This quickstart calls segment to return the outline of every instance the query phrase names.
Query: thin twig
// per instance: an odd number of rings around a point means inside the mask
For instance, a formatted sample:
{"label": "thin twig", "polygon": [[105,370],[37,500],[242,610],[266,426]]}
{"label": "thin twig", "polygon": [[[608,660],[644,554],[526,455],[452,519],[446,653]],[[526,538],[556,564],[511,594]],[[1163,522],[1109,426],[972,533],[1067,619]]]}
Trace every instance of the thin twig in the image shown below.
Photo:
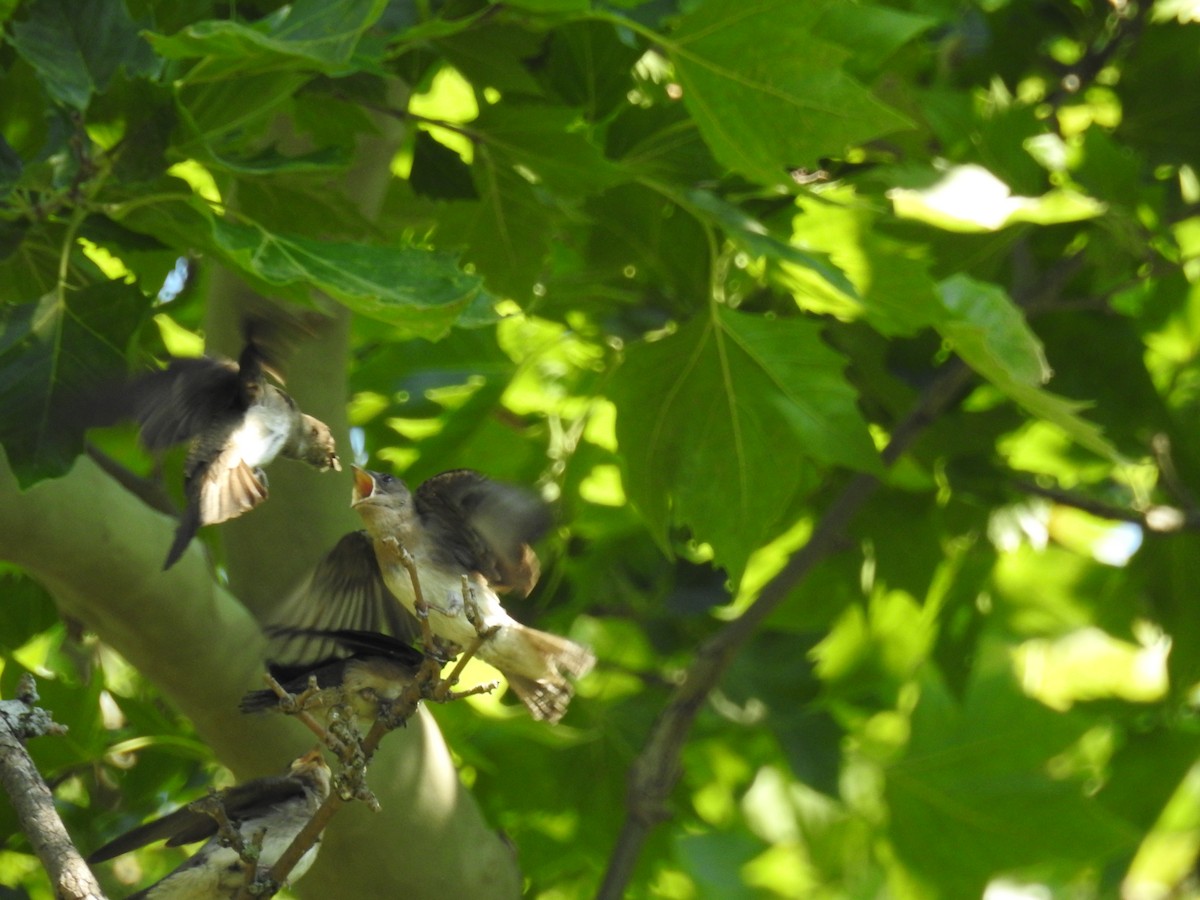
{"label": "thin twig", "polygon": [[1018,477],[1012,482],[1021,491],[1050,500],[1057,504],[1081,510],[1099,518],[1134,523],[1150,531],[1161,533],[1173,533],[1185,530],[1200,529],[1200,510],[1188,510],[1161,504],[1152,505],[1142,510],[1119,506],[1056,486],[1043,485],[1029,478]]}
{"label": "thin twig", "polygon": [[293,716],[308,728],[318,739],[341,759],[345,759],[348,752],[346,745],[328,729],[320,724],[305,708],[305,700],[319,689],[315,687],[315,679],[311,679],[310,687],[300,695],[294,695],[289,692],[269,673],[264,673],[264,680],[280,700],[280,709],[284,714]]}
{"label": "thin twig", "polygon": [[35,706],[38,698],[32,677],[24,674],[19,682],[17,699],[0,702],[0,781],[17,815],[19,825],[49,876],[57,897],[66,900],[104,900],[104,895],[97,881],[73,843],[55,808],[53,796],[26,751],[22,741],[31,737],[64,734],[66,729],[52,721],[49,714]]}
{"label": "thin twig", "polygon": [[[855,476],[829,506],[807,544],[791,556],[780,572],[765,585],[757,600],[739,618],[729,623],[701,646],[684,679],[653,726],[648,741],[631,768],[626,801],[628,812],[597,897],[601,900],[618,900],[622,898],[650,829],[669,816],[665,802],[680,776],[680,755],[698,711],[722,677],[738,650],[816,564],[840,546],[843,531],[879,486],[876,477],[862,474]],[[932,421],[955,402],[973,377],[969,369],[956,358],[946,364],[906,418],[898,425],[882,455],[884,465],[891,466]]]}

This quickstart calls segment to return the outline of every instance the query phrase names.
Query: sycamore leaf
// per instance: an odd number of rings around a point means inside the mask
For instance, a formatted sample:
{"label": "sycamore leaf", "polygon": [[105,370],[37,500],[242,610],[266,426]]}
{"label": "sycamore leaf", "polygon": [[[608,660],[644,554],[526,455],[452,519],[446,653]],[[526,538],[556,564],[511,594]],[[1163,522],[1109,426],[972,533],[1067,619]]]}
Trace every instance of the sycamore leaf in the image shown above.
{"label": "sycamore leaf", "polygon": [[13,24],[11,41],[18,53],[33,67],[50,98],[79,110],[86,109],[93,95],[106,89],[114,75],[123,67],[130,75],[146,75],[157,71],[158,64],[123,3],[106,0],[37,0],[27,6],[28,17]]}
{"label": "sycamore leaf", "polygon": [[508,105],[504,107],[486,106],[469,126],[472,133],[488,146],[497,164],[512,168],[533,185],[543,184],[551,190],[571,196],[595,194],[625,178],[621,168],[606,158],[600,148],[581,126],[579,113],[571,108],[537,105]]}
{"label": "sycamore leaf", "polygon": [[800,490],[813,484],[819,465],[839,464],[870,471],[878,466],[876,455],[856,403],[856,394],[843,375],[845,360],[822,341],[819,324],[799,319],[769,320],[718,307],[712,316],[699,316],[668,337],[631,348],[615,382],[614,399],[618,408],[617,437],[628,468],[627,489],[662,544],[669,547],[668,534],[672,524],[687,524],[698,539],[712,543],[717,560],[737,579],[750,553],[780,530],[780,518]]}
{"label": "sycamore leaf", "polygon": [[856,288],[853,294],[837,289],[837,282],[818,277],[813,271],[783,257],[769,270],[773,281],[791,292],[800,308],[849,320],[864,318],[883,335],[907,335],[928,327],[945,315],[921,247],[900,242],[876,227],[878,215],[864,204],[854,202],[836,203],[836,194],[819,200],[801,198],[797,202],[798,212],[791,218],[791,242],[828,258]]}
{"label": "sycamore leaf", "polygon": [[1041,343],[1029,328],[1017,307],[1001,289],[960,274],[947,279],[939,285],[940,296],[949,316],[940,326],[940,330],[960,355],[982,374],[1003,372],[1008,380],[1028,385],[1040,385],[1049,380],[1051,373]]}
{"label": "sycamore leaf", "polygon": [[553,211],[541,203],[532,185],[507,167],[494,165],[489,154],[479,152],[472,173],[479,200],[453,201],[440,207],[438,217],[438,239],[441,246],[462,247],[464,259],[480,272],[492,290],[517,298],[527,297],[534,283],[541,277],[544,263],[556,226]]}
{"label": "sycamore leaf", "polygon": [[1092,725],[1092,719],[1054,711],[1021,693],[999,651],[993,651],[984,673],[976,671],[960,707],[935,684],[926,684],[912,720],[912,735],[904,758],[888,767],[886,792],[892,839],[901,858],[916,870],[932,877],[949,896],[980,896],[985,883],[998,872],[1012,871],[1051,859],[1095,860],[1119,849],[1131,849],[1137,844],[1133,828],[1087,795],[1084,777],[1055,774],[1052,762],[1078,742]]}
{"label": "sycamore leaf", "polygon": [[90,387],[124,372],[125,349],[141,323],[147,304],[136,286],[111,280],[67,293],[65,300],[54,291],[35,301],[0,306],[0,441],[15,472],[24,481],[61,473],[81,448],[81,430],[62,417]]}
{"label": "sycamore leaf", "polygon": [[269,292],[282,293],[302,301],[309,290],[321,291],[357,313],[386,322],[414,336],[436,339],[444,335],[465,312],[477,318],[480,310],[472,308],[482,291],[481,278],[461,271],[453,255],[414,246],[381,246],[340,241],[324,241],[273,231],[259,225],[233,223],[215,217],[206,204],[194,201],[127,208],[111,207],[110,214],[129,228],[158,237],[183,251],[200,249],[215,253],[225,263]]}
{"label": "sycamore leaf", "polygon": [[250,24],[227,20],[196,21],[175,35],[150,34],[148,38],[157,52],[167,59],[204,58],[197,74],[207,81],[242,73],[287,67],[333,72],[343,69],[349,61],[364,31],[376,21],[387,6],[387,0],[299,0],[284,6],[263,20]]}
{"label": "sycamore leaf", "polygon": [[834,289],[856,300],[859,292],[843,271],[832,263],[828,254],[812,251],[771,233],[766,227],[739,207],[725,201],[710,192],[696,189],[686,192],[687,206],[705,215],[724,229],[731,239],[741,244],[750,252],[778,262],[810,270]]}
{"label": "sycamore leaf", "polygon": [[1082,446],[1115,462],[1122,462],[1121,454],[1104,438],[1100,428],[1077,414],[1085,406],[1050,393],[1040,387],[1051,375],[1039,341],[1029,329],[1017,307],[999,287],[974,280],[964,275],[956,275],[942,282],[939,291],[948,316],[939,320],[935,326],[965,363],[1031,414],[1057,425]]}
{"label": "sycamore leaf", "polygon": [[762,183],[775,184],[785,180],[790,169],[813,164],[822,156],[842,154],[849,147],[909,126],[906,118],[877,99],[843,69],[851,52],[817,36],[817,28],[828,3],[796,3],[791,0],[710,0],[681,18],[679,28],[662,44],[674,65],[684,101],[716,157],[730,168]]}
{"label": "sycamore leaf", "polygon": [[896,9],[856,2],[829,4],[815,31],[819,36],[850,49],[854,55],[849,68],[857,75],[874,73],[898,50],[918,35],[938,25],[936,18]]}

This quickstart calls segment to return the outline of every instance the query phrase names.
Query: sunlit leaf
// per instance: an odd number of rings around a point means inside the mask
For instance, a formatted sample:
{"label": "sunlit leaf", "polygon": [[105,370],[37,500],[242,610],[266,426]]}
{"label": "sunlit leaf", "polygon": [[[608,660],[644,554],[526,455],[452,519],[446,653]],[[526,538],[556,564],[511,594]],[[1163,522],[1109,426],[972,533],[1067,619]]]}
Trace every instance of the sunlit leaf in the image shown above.
{"label": "sunlit leaf", "polygon": [[1019,222],[1046,224],[1077,221],[1102,215],[1106,208],[1102,203],[1073,190],[1053,190],[1039,197],[1015,196],[1006,185],[981,166],[966,165],[952,169],[932,186],[922,189],[897,188],[888,193],[899,217],[915,219],[953,232],[994,231]]}
{"label": "sunlit leaf", "polygon": [[1102,456],[1119,462],[1120,454],[1103,436],[1100,428],[1086,420],[1079,414],[1087,405],[1057,396],[1040,387],[1051,375],[1040,344],[1024,322],[1020,313],[1002,289],[959,275],[943,281],[939,290],[950,317],[937,324],[938,329],[967,364],[1033,415],[1056,424],[1082,446]]}
{"label": "sunlit leaf", "polygon": [[72,422],[62,420],[61,414],[97,383],[120,375],[125,369],[125,349],[145,314],[146,302],[135,286],[110,281],[68,293],[64,299],[51,292],[36,302],[0,306],[0,441],[14,470],[25,480],[62,472],[80,447],[81,434]]}

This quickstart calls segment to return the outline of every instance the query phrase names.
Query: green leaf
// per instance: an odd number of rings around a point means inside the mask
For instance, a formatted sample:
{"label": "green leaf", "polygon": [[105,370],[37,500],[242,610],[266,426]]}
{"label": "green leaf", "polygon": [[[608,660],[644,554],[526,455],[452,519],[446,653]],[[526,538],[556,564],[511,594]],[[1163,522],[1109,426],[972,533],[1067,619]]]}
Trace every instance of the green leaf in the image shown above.
{"label": "green leaf", "polygon": [[780,518],[798,492],[816,478],[815,464],[839,464],[871,471],[879,466],[853,391],[842,373],[846,362],[822,341],[818,324],[798,319],[772,320],[717,308],[711,317],[699,316],[668,337],[631,348],[614,384],[613,398],[618,408],[617,438],[628,469],[627,491],[664,547],[672,524],[687,524],[698,539],[712,543],[716,557],[737,579],[750,553],[779,530]]}
{"label": "green leaf", "polygon": [[168,59],[204,58],[204,62],[186,80],[202,78],[206,81],[231,78],[235,75],[289,67],[333,73],[344,69],[351,58],[362,34],[380,17],[387,5],[387,0],[299,0],[281,7],[270,17],[249,25],[227,20],[201,21],[188,26],[175,35],[149,34],[148,38],[157,52]]}
{"label": "green leaf", "polygon": [[53,599],[43,586],[19,570],[6,567],[0,569],[0,588],[6,601],[0,605],[0,646],[13,650],[20,647],[40,632],[50,628],[58,622],[58,616]]}
{"label": "green leaf", "polygon": [[1050,378],[1050,369],[1044,357],[1040,343],[1028,328],[1019,310],[999,287],[974,280],[965,275],[956,275],[942,282],[939,287],[943,303],[950,316],[936,324],[937,329],[969,366],[1030,413],[1060,427],[1077,443],[1097,454],[1119,463],[1123,458],[1104,436],[1100,428],[1078,415],[1088,404],[1071,401],[1041,389],[1040,385]]}
{"label": "green leaf", "polygon": [[843,46],[854,54],[849,68],[859,77],[872,74],[882,67],[890,57],[911,40],[938,24],[937,20],[928,16],[869,4],[840,2],[829,4],[815,30],[818,36]]}
{"label": "green leaf", "polygon": [[439,246],[461,248],[464,261],[470,263],[482,274],[491,290],[516,298],[525,298],[544,273],[545,261],[558,226],[551,208],[542,203],[534,187],[511,168],[494,164],[489,153],[478,150],[473,171],[474,187],[480,201],[457,201],[438,206],[437,237]]}
{"label": "green leaf", "polygon": [[1123,144],[1142,150],[1154,161],[1193,164],[1200,149],[1200,95],[1182,86],[1195,84],[1200,75],[1200,57],[1197,53],[1197,30],[1194,25],[1184,26],[1170,23],[1147,26],[1139,35],[1123,68],[1119,84],[1116,88],[1122,112],[1116,134]]}
{"label": "green leaf", "polygon": [[949,231],[968,232],[995,231],[1020,222],[1044,225],[1085,220],[1103,214],[1107,208],[1103,203],[1071,190],[1053,190],[1039,197],[1013,196],[1008,186],[982,167],[971,164],[952,168],[934,185],[921,189],[896,188],[888,192],[898,216],[924,222]]}
{"label": "green leaf", "polygon": [[1049,379],[1051,371],[1045,359],[1041,343],[1028,327],[1021,313],[1003,290],[996,286],[977,281],[965,275],[955,275],[939,284],[940,297],[950,317],[938,327],[960,355],[982,374],[990,372],[1003,372],[1007,380],[1029,385],[1042,385]]}
{"label": "green leaf", "polygon": [[1086,795],[1083,776],[1056,775],[1051,762],[1080,739],[1093,723],[1085,717],[1056,712],[1023,695],[1007,669],[1009,662],[1003,650],[995,647],[976,671],[961,707],[928,681],[912,719],[912,736],[903,759],[887,768],[886,796],[889,806],[889,832],[903,861],[928,877],[950,896],[979,896],[986,881],[1000,874],[1037,863],[1068,860],[1098,864],[1136,845],[1133,829]]}
{"label": "green leaf", "polygon": [[23,163],[20,157],[8,142],[0,134],[0,199],[5,198],[13,189],[19,183],[23,169]]}
{"label": "green leaf", "polygon": [[851,53],[817,36],[817,28],[829,3],[795,3],[790,0],[710,0],[682,18],[678,29],[664,42],[688,108],[716,157],[731,169],[766,184],[785,183],[789,169],[815,164],[821,156],[842,156],[849,147],[909,126],[907,119],[877,99],[843,69]]}
{"label": "green leaf", "polygon": [[708,191],[694,189],[686,192],[687,205],[721,226],[731,239],[741,244],[753,254],[810,270],[836,290],[854,299],[858,299],[858,292],[854,285],[838,267],[831,262],[827,254],[809,252],[769,232],[767,228],[740,208],[725,201]]}
{"label": "green leaf", "polygon": [[319,172],[334,174],[345,169],[350,161],[349,155],[341,148],[324,148],[312,152],[294,155],[284,155],[273,149],[265,150],[250,157],[238,158],[211,156],[206,160],[225,170],[243,175],[255,176]]}
{"label": "green leaf", "polygon": [[790,217],[791,244],[804,247],[807,252],[824,256],[856,287],[853,294],[838,289],[836,281],[821,277],[811,269],[780,257],[769,270],[773,281],[790,292],[802,309],[850,320],[864,318],[884,335],[910,335],[945,316],[921,248],[886,236],[879,227],[879,215],[849,194],[843,199],[831,193],[820,200],[802,198],[797,201],[798,212]]}
{"label": "green leaf", "polygon": [[468,128],[488,147],[496,164],[514,170],[529,182],[569,196],[595,194],[627,177],[618,165],[605,158],[601,149],[590,139],[578,112],[570,108],[512,103],[485,107]]}
{"label": "green leaf", "polygon": [[531,72],[527,61],[544,53],[543,35],[494,18],[488,22],[481,22],[466,30],[458,29],[437,41],[437,48],[451,66],[460,73],[478,90],[488,87],[494,88],[510,99],[541,96],[543,92],[538,81]]}
{"label": "green leaf", "polygon": [[434,339],[444,335],[481,294],[481,278],[462,272],[452,255],[411,245],[387,247],[340,241],[322,241],[268,230],[260,225],[238,224],[216,218],[203,202],[189,202],[125,208],[114,206],[109,213],[127,227],[174,243],[183,252],[202,248],[217,254],[225,263],[270,291],[283,292],[302,301],[310,290],[321,291],[356,312],[397,327],[406,334]]}
{"label": "green leaf", "polygon": [[64,302],[53,292],[34,302],[0,306],[0,441],[14,470],[24,483],[49,475],[61,474],[81,447],[81,434],[73,423],[62,417],[88,389],[125,371],[125,349],[141,324],[147,303],[136,287],[119,282],[106,282],[68,293]]}
{"label": "green leaf", "polygon": [[580,108],[588,121],[598,121],[629,106],[628,95],[632,85],[631,72],[641,53],[634,43],[623,40],[620,33],[604,22],[574,22],[554,30],[544,73],[544,84],[566,104]]}
{"label": "green leaf", "polygon": [[514,0],[506,5],[536,13],[561,13],[584,12],[588,10],[591,4],[588,0]]}
{"label": "green leaf", "polygon": [[236,163],[224,157],[237,155],[224,147],[225,142],[237,142],[269,125],[277,113],[308,80],[307,74],[291,70],[257,73],[246,73],[235,79],[225,79],[182,87],[177,96],[178,111],[188,138],[180,143],[179,150],[226,169],[236,169]]}
{"label": "green leaf", "polygon": [[433,339],[443,336],[481,291],[480,278],[462,272],[453,255],[412,246],[378,247],[360,244],[317,241],[214,220],[213,236],[225,259],[269,285],[286,286],[302,284],[321,290],[359,314],[382,320],[411,334]]}
{"label": "green leaf", "polygon": [[86,109],[93,95],[106,89],[113,76],[123,67],[130,75],[147,75],[157,71],[158,64],[121,0],[36,0],[28,6],[28,18],[13,24],[11,41],[18,53],[35,69],[49,97],[78,110]]}
{"label": "green leaf", "polygon": [[570,274],[581,282],[577,290],[585,297],[595,295],[597,283],[637,286],[669,299],[672,309],[691,311],[704,303],[710,284],[709,248],[704,231],[697,219],[687,214],[668,198],[638,183],[620,185],[589,201],[583,209],[591,225],[586,258],[591,268]]}

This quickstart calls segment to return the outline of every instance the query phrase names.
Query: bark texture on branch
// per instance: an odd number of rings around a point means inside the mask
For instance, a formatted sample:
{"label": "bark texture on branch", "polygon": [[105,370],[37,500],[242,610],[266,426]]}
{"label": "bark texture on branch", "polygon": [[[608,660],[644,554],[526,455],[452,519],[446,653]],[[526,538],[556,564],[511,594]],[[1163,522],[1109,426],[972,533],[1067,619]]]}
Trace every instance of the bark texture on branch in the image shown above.
{"label": "bark texture on branch", "polygon": [[14,808],[21,828],[46,870],[57,897],[63,900],[105,900],[105,896],[91,871],[73,843],[55,807],[52,794],[24,747],[24,741],[31,737],[64,733],[65,729],[53,723],[48,713],[34,706],[38,699],[31,678],[24,676],[21,682],[20,695],[16,700],[0,701],[0,781]]}

